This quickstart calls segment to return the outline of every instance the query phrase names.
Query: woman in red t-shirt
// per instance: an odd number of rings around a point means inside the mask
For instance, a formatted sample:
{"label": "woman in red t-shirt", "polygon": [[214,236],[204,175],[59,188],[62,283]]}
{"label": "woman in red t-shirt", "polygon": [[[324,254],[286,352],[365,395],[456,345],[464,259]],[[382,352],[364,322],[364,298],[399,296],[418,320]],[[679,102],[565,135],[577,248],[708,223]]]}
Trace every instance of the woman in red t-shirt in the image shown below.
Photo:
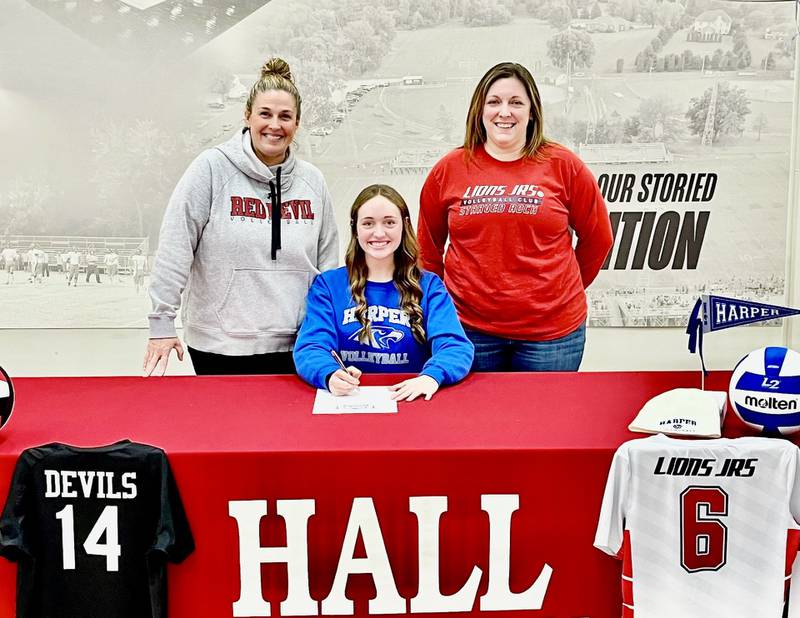
{"label": "woman in red t-shirt", "polygon": [[431,171],[420,194],[419,238],[423,268],[442,276],[456,306],[460,318],[475,347],[474,371],[576,371],[583,355],[587,311],[585,289],[597,275],[614,241],[607,210],[593,174],[574,153],[544,137],[541,99],[531,73],[520,64],[505,62],[490,68],[474,91],[467,118],[465,144],[444,156]]}

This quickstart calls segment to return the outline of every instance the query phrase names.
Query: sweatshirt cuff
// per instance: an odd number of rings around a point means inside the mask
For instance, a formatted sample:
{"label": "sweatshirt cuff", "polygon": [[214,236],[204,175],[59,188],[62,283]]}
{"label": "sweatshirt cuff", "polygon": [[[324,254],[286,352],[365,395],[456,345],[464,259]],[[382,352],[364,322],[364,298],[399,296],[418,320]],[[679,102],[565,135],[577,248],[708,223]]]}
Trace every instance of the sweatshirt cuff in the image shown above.
{"label": "sweatshirt cuff", "polygon": [[433,368],[426,368],[418,375],[424,375],[433,378],[438,384],[440,386],[444,383],[444,376],[442,372]]}
{"label": "sweatshirt cuff", "polygon": [[335,363],[331,365],[327,365],[319,371],[319,383],[316,384],[317,388],[330,391],[329,386],[329,379],[340,367]]}
{"label": "sweatshirt cuff", "polygon": [[177,334],[173,317],[171,317],[160,315],[148,315],[150,332],[150,338],[170,338],[177,337]]}

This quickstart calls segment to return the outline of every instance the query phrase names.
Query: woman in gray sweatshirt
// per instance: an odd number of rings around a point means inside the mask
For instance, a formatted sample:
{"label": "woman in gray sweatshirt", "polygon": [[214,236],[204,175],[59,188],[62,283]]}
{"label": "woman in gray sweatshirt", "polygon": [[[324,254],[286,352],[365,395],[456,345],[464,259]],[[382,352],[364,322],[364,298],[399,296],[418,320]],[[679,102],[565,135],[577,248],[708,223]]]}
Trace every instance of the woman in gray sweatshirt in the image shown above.
{"label": "woman in gray sweatshirt", "polygon": [[320,170],[296,158],[290,146],[300,121],[301,101],[287,64],[275,57],[263,66],[260,79],[253,85],[245,109],[246,127],[225,143],[205,151],[194,160],[176,186],[165,213],[149,290],[154,310],[149,314],[150,334],[143,367],[144,375],[164,375],[172,349],[182,361],[184,351],[173,324],[183,295],[182,315],[185,340],[197,374],[294,373],[291,351],[305,312],[305,297],[315,275],[338,265],[338,241],[330,194]]}

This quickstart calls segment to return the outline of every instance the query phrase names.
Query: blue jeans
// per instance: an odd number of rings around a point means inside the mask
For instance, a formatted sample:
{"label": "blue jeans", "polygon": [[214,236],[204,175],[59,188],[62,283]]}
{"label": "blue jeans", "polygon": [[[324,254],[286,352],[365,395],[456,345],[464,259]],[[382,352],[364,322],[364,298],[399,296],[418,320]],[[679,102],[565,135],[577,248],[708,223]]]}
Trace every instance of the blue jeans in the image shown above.
{"label": "blue jeans", "polygon": [[582,359],[585,343],[585,321],[574,331],[562,337],[546,341],[529,341],[503,338],[465,328],[466,335],[474,345],[475,349],[472,371],[485,372],[548,371],[577,371]]}

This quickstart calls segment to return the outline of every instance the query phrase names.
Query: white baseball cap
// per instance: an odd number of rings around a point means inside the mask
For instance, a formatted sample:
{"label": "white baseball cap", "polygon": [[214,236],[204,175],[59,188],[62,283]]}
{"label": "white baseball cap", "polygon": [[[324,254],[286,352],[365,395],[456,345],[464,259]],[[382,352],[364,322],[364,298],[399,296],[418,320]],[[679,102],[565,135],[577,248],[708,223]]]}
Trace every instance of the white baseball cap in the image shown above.
{"label": "white baseball cap", "polygon": [[723,391],[708,391],[692,388],[677,388],[662,393],[648,400],[628,427],[630,431],[646,433],[659,433],[672,436],[691,436],[713,438],[721,437],[721,426],[726,411],[727,393]]}

